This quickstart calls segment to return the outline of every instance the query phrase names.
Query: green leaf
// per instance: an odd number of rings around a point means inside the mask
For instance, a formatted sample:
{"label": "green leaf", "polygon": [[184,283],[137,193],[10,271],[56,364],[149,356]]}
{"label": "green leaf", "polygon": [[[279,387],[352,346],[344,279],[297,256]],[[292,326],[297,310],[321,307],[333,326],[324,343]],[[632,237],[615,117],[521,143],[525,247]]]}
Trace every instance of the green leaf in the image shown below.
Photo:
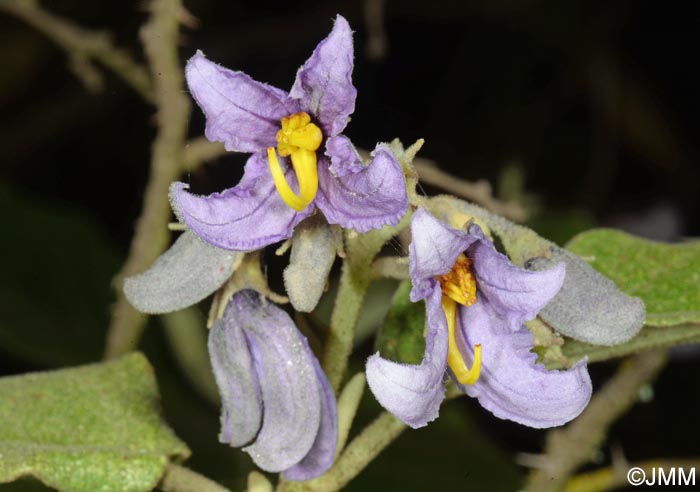
{"label": "green leaf", "polygon": [[676,244],[661,243],[643,239],[613,229],[595,229],[578,235],[569,242],[567,248],[590,261],[591,265],[601,273],[610,278],[627,294],[642,298],[646,305],[646,325],[665,326],[687,323],[700,323],[700,241]]}
{"label": "green leaf", "polygon": [[4,258],[3,273],[0,277],[0,296],[4,301],[0,316],[0,346],[3,352],[41,366],[69,366],[87,363],[99,357],[104,347],[105,328],[109,321],[109,305],[113,300],[111,289],[112,278],[119,267],[118,257],[93,218],[83,212],[18,194],[0,182],[0,209],[12,212],[4,214],[5,229],[13,232],[0,241],[0,257]]}
{"label": "green leaf", "polygon": [[384,323],[376,339],[376,347],[385,358],[399,362],[419,364],[423,357],[425,349],[424,329],[425,317],[425,307],[423,302],[414,303],[410,301],[409,296],[411,285],[411,281],[403,281],[397,289],[392,301]]}
{"label": "green leaf", "polygon": [[135,353],[111,362],[49,372],[9,377],[0,380],[0,483],[9,482],[26,475],[32,475],[51,487],[68,492],[147,492],[159,482],[169,458],[184,459],[189,455],[189,450],[164,423],[159,413],[159,398],[152,368],[142,354]]}

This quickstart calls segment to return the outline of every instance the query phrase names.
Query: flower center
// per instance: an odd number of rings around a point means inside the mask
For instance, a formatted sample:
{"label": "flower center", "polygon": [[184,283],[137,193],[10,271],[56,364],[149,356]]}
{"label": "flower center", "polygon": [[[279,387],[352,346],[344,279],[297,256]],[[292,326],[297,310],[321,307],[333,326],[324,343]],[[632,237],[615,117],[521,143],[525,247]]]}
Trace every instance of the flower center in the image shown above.
{"label": "flower center", "polygon": [[[300,112],[281,118],[281,130],[277,132],[276,139],[278,143],[276,152],[274,146],[267,149],[269,165],[275,186],[283,201],[294,210],[301,211],[313,201],[318,189],[317,161],[316,150],[320,147],[323,137],[320,128],[312,122],[310,116],[304,112]],[[290,157],[299,186],[299,194],[295,193],[287,182],[276,153],[284,157]]]}
{"label": "flower center", "polygon": [[482,352],[481,344],[475,344],[474,349],[474,358],[472,368],[468,367],[456,343],[456,332],[457,304],[471,306],[477,302],[476,291],[476,280],[471,267],[472,261],[461,253],[450,272],[437,277],[443,294],[442,299],[442,307],[446,317],[448,329],[448,364],[456,378],[463,385],[473,385],[479,379],[482,360],[481,356]]}

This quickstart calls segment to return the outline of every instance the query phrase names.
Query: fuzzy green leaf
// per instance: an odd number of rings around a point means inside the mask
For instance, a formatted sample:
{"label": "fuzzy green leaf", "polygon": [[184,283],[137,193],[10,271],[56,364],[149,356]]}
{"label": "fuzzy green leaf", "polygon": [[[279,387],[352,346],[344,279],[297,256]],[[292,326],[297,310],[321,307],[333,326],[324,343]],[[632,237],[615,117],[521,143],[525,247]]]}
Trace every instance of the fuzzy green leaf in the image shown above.
{"label": "fuzzy green leaf", "polygon": [[669,244],[642,239],[617,230],[605,229],[595,229],[579,234],[566,245],[569,250],[589,260],[591,265],[602,274],[610,278],[627,294],[642,298],[646,305],[646,324],[654,326],[666,326],[700,322],[700,241],[676,244]]}
{"label": "fuzzy green leaf", "polygon": [[158,391],[152,368],[143,355],[136,353],[111,362],[55,371],[2,378],[0,384],[0,483],[10,482],[20,477],[30,475],[61,491],[74,492],[145,492],[150,490],[159,482],[169,458],[184,459],[189,455],[189,450],[166,425],[160,416]]}

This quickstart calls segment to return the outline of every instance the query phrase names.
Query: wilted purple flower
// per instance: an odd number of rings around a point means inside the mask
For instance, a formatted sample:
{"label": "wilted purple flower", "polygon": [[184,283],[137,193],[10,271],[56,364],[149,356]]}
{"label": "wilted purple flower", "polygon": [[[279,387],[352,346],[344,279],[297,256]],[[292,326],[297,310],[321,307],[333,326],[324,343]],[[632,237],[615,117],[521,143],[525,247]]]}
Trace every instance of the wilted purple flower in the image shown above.
{"label": "wilted purple flower", "polygon": [[338,435],[337,411],[333,392],[316,358],[311,351],[305,337],[300,333],[287,313],[267,301],[254,291],[246,290],[234,295],[221,318],[212,327],[209,338],[209,350],[216,381],[222,397],[222,408],[220,441],[236,447],[242,446],[260,468],[269,472],[282,472],[284,478],[291,480],[307,480],[320,475],[329,469],[333,461]]}
{"label": "wilted purple flower", "polygon": [[565,265],[559,264],[548,270],[536,272],[522,270],[497,251],[478,225],[471,223],[466,232],[450,228],[420,208],[413,217],[409,258],[412,283],[411,301],[426,300],[427,330],[425,357],[420,365],[401,364],[383,359],[376,353],[367,361],[367,381],[375,396],[383,406],[411,427],[421,427],[437,417],[444,394],[443,378],[446,370],[464,392],[478,399],[482,406],[500,418],[512,420],[531,427],[542,428],[561,425],[577,416],[587,404],[591,395],[591,383],[584,360],[568,371],[548,371],[536,363],[536,354],[532,353],[533,336],[523,323],[533,318],[561,288],[565,274]]}
{"label": "wilted purple flower", "polygon": [[[189,194],[185,183],[174,183],[171,188],[171,202],[178,217],[207,242],[224,249],[250,251],[290,237],[295,226],[318,207],[330,223],[362,232],[398,223],[408,206],[403,173],[396,159],[386,145],[378,145],[372,154],[371,164],[365,166],[349,139],[341,134],[354,110],[356,90],[352,84],[353,56],[352,33],[346,20],[339,15],[329,36],[318,44],[311,56],[299,70],[290,93],[253,80],[245,73],[230,70],[208,61],[200,51],[187,63],[186,76],[191,93],[207,117],[205,136],[210,140],[224,142],[226,150],[253,153],[247,161],[243,178],[237,186],[206,197]],[[285,171],[279,163],[280,159],[287,163]]]}

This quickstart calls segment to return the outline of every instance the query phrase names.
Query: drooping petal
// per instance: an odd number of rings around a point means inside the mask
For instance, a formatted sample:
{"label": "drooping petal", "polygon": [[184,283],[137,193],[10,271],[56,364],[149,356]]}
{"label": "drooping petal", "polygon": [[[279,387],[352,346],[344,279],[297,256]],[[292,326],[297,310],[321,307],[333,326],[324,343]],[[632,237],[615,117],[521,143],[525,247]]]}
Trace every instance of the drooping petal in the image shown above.
{"label": "drooping petal", "polygon": [[430,293],[436,283],[434,277],[448,273],[454,265],[458,256],[462,253],[477,239],[470,236],[465,232],[454,229],[439,221],[424,209],[418,209],[413,216],[411,225],[412,239],[409,249],[409,270],[413,285],[410,297],[413,302],[423,298]]}
{"label": "drooping petal", "polygon": [[469,248],[466,255],[472,259],[478,288],[483,296],[487,298],[493,307],[504,313],[508,313],[514,324],[513,329],[518,330],[524,321],[528,321],[536,317],[537,313],[553,298],[560,289],[564,281],[566,270],[564,263],[559,263],[546,270],[538,271],[530,271],[519,268],[512,264],[507,257],[496,250],[492,242],[485,237],[478,225],[472,224],[469,228],[469,234],[480,239]]}
{"label": "drooping petal", "polygon": [[301,110],[315,115],[326,137],[333,137],[342,132],[354,110],[357,91],[352,83],[353,60],[354,56],[351,29],[344,17],[337,15],[331,34],[317,45],[312,55],[298,71],[294,84],[290,92],[290,97],[300,101]]}
{"label": "drooping petal", "polygon": [[251,355],[242,329],[252,321],[250,312],[241,298],[242,294],[236,294],[229,303],[222,318],[216,321],[210,331],[208,345],[213,370],[222,400],[220,441],[238,447],[250,443],[256,436],[262,423],[263,407],[262,397]]}
{"label": "drooping petal", "polygon": [[424,358],[420,365],[403,364],[383,359],[377,354],[370,356],[366,365],[367,382],[375,397],[384,408],[411,427],[418,428],[437,418],[440,405],[444,397],[443,377],[446,367],[448,344],[448,335],[445,315],[442,309],[440,288],[436,288],[426,299],[427,325],[426,349]]}
{"label": "drooping petal", "polygon": [[284,271],[284,284],[291,303],[295,310],[302,312],[310,312],[314,310],[320,299],[328,282],[328,277],[336,256],[336,239],[330,227],[319,214],[305,221],[297,227],[293,237],[289,264]]}
{"label": "drooping petal", "polygon": [[338,417],[335,397],[332,389],[317,359],[312,357],[317,377],[321,399],[321,419],[317,436],[308,454],[297,464],[281,473],[286,480],[302,481],[309,480],[325,473],[333,464],[338,437]]}
{"label": "drooping petal", "polygon": [[330,167],[331,175],[337,178],[363,171],[364,167],[361,157],[348,137],[342,135],[338,135],[327,140],[326,145],[325,155],[329,157],[331,162]]}
{"label": "drooping petal", "polygon": [[[549,371],[536,363],[537,355],[531,352],[534,341],[532,333],[523,326],[515,334],[511,331],[509,324],[487,300],[480,297],[475,305],[460,308],[458,322],[461,349],[473,357],[473,345],[482,344],[482,365],[480,379],[472,386],[459,386],[469,395],[477,398],[481,405],[499,418],[511,420],[535,428],[544,428],[562,425],[579,415],[590,399],[592,388],[585,362],[581,362],[571,369],[564,371]],[[466,340],[466,347],[461,343]]]}
{"label": "drooping petal", "polygon": [[227,150],[241,152],[257,152],[276,144],[275,136],[280,127],[281,118],[299,111],[298,102],[289,98],[285,91],[254,80],[244,73],[230,70],[208,60],[200,50],[188,62],[186,68],[186,78],[191,94],[205,114],[207,119],[205,135],[210,141],[219,141],[224,143]]}
{"label": "drooping petal", "polygon": [[232,275],[239,253],[217,248],[199,239],[195,234],[188,230],[183,233],[168,250],[161,255],[146,272],[126,278],[124,285],[124,293],[131,304],[141,312],[153,314],[173,312],[195,304],[215,291]]}
{"label": "drooping petal", "polygon": [[287,313],[265,300],[258,294],[252,291],[243,291],[234,297],[235,307],[246,318],[242,328],[252,356],[264,405],[263,422],[255,441],[244,449],[259,467],[270,472],[280,472],[297,464],[310,452],[320,428],[322,398],[311,352],[305,340]]}
{"label": "drooping petal", "polygon": [[[201,238],[211,244],[220,248],[239,251],[252,251],[290,237],[295,226],[315,209],[312,204],[299,213],[285,204],[276,190],[264,156],[260,154],[253,154],[248,160],[243,178],[238,185],[221,193],[215,193],[205,197],[192,194],[187,191],[187,185],[183,183],[175,183],[171,185],[170,196],[172,207],[178,217],[184,222]],[[290,167],[285,174],[291,186],[296,187],[296,179]]]}
{"label": "drooping petal", "polygon": [[408,201],[403,173],[398,163],[388,147],[381,145],[375,149],[371,163],[360,171],[337,178],[332,176],[326,159],[319,159],[318,171],[319,177],[319,188],[315,203],[323,212],[329,223],[338,224],[345,228],[350,228],[362,233],[388,225],[395,225],[401,220],[408,207]]}

